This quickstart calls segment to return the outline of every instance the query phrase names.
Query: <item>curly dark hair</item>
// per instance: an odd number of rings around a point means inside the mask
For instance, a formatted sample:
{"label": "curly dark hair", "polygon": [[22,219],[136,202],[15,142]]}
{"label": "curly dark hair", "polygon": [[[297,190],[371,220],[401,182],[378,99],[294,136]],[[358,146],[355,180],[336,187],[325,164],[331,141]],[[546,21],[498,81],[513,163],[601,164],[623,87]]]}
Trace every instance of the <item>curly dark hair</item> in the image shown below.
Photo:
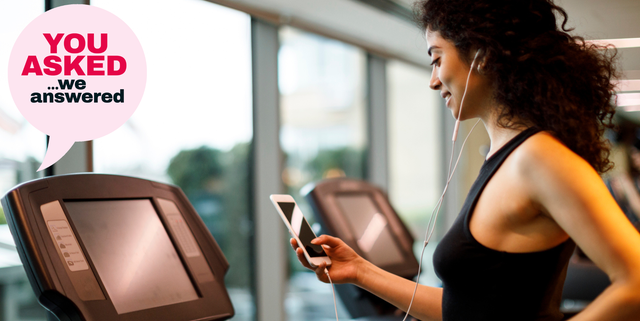
{"label": "curly dark hair", "polygon": [[[549,132],[601,173],[608,171],[613,166],[609,159],[609,143],[604,137],[605,128],[612,128],[615,109],[613,78],[619,77],[615,66],[617,52],[613,46],[604,47],[584,42],[584,38],[567,33],[573,30],[566,27],[568,17],[566,12],[550,0],[423,0],[415,3],[416,17],[422,30],[437,31],[445,39],[453,43],[464,62],[470,65],[476,50],[480,50],[482,73],[493,85],[495,102],[502,107],[499,111],[498,124],[503,127],[534,126]],[[557,25],[556,14],[563,22]]]}

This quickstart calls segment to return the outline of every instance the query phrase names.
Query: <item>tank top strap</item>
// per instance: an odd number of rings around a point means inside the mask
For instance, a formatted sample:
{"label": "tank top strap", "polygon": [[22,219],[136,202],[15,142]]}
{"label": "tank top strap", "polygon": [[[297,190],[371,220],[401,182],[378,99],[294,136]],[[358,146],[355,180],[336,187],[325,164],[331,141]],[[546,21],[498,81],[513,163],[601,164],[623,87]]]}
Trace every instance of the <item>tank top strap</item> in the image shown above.
{"label": "tank top strap", "polygon": [[[512,152],[527,139],[540,131],[540,129],[536,127],[531,127],[521,132],[509,141],[485,161],[482,166],[483,168],[487,167],[491,169],[496,169],[501,166],[501,165]],[[488,170],[491,172],[494,170]]]}
{"label": "tank top strap", "polygon": [[498,169],[512,152],[527,139],[540,131],[540,129],[536,127],[530,127],[520,133],[510,140],[484,162],[480,170],[478,177],[471,187],[459,215],[463,217],[464,225],[464,231],[467,237],[475,241],[470,231],[468,226],[471,214],[481,193],[488,182]]}

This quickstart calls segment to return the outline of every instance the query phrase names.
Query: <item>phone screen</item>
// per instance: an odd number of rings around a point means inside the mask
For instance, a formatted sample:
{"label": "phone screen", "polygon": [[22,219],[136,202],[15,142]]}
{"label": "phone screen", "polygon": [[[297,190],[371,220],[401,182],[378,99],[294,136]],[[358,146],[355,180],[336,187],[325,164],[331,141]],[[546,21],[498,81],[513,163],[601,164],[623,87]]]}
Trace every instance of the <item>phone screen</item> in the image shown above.
{"label": "phone screen", "polygon": [[310,243],[316,236],[296,204],[291,202],[278,202],[278,205],[291,225],[295,234],[299,238],[310,257],[316,257],[327,256],[321,245],[315,245]]}

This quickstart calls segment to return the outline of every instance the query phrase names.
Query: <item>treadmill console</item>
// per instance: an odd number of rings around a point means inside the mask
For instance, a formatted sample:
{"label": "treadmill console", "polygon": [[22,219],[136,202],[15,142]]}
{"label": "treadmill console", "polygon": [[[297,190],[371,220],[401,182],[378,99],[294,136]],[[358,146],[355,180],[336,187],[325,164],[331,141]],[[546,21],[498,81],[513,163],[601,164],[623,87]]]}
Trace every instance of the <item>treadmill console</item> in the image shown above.
{"label": "treadmill console", "polygon": [[224,284],[224,276],[229,266],[221,250],[181,190],[175,186],[124,176],[93,174],[77,174],[44,178],[22,184],[7,193],[2,199],[2,205],[19,254],[31,284],[41,304],[60,320],[168,320],[226,320],[235,314]]}
{"label": "treadmill console", "polygon": [[[339,178],[321,181],[304,186],[302,193],[310,204],[322,228],[321,232],[335,236],[340,238],[360,255],[382,269],[408,279],[414,279],[418,269],[418,262],[413,252],[414,240],[410,232],[392,207],[385,193],[379,188],[365,181],[346,178]],[[353,318],[365,317],[369,320],[384,318],[386,320],[402,320],[403,315],[399,318],[393,315],[397,309],[385,301],[353,285],[347,284],[335,286],[345,306]]]}

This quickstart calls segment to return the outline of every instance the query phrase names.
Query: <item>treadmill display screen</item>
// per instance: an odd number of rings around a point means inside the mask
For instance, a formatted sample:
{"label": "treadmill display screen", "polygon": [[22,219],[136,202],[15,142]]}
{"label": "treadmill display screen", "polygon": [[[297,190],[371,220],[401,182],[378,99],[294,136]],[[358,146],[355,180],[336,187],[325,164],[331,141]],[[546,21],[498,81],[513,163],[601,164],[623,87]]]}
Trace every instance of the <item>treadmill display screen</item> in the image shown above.
{"label": "treadmill display screen", "polygon": [[194,300],[198,299],[198,295],[162,223],[149,199],[136,200],[90,201],[66,201],[65,206],[81,240],[118,314]]}
{"label": "treadmill display screen", "polygon": [[356,238],[356,241],[361,250],[365,253],[367,259],[379,266],[385,266],[404,263],[404,258],[401,249],[396,242],[390,230],[390,227],[386,218],[377,207],[369,194],[336,194],[336,200],[338,205]]}

